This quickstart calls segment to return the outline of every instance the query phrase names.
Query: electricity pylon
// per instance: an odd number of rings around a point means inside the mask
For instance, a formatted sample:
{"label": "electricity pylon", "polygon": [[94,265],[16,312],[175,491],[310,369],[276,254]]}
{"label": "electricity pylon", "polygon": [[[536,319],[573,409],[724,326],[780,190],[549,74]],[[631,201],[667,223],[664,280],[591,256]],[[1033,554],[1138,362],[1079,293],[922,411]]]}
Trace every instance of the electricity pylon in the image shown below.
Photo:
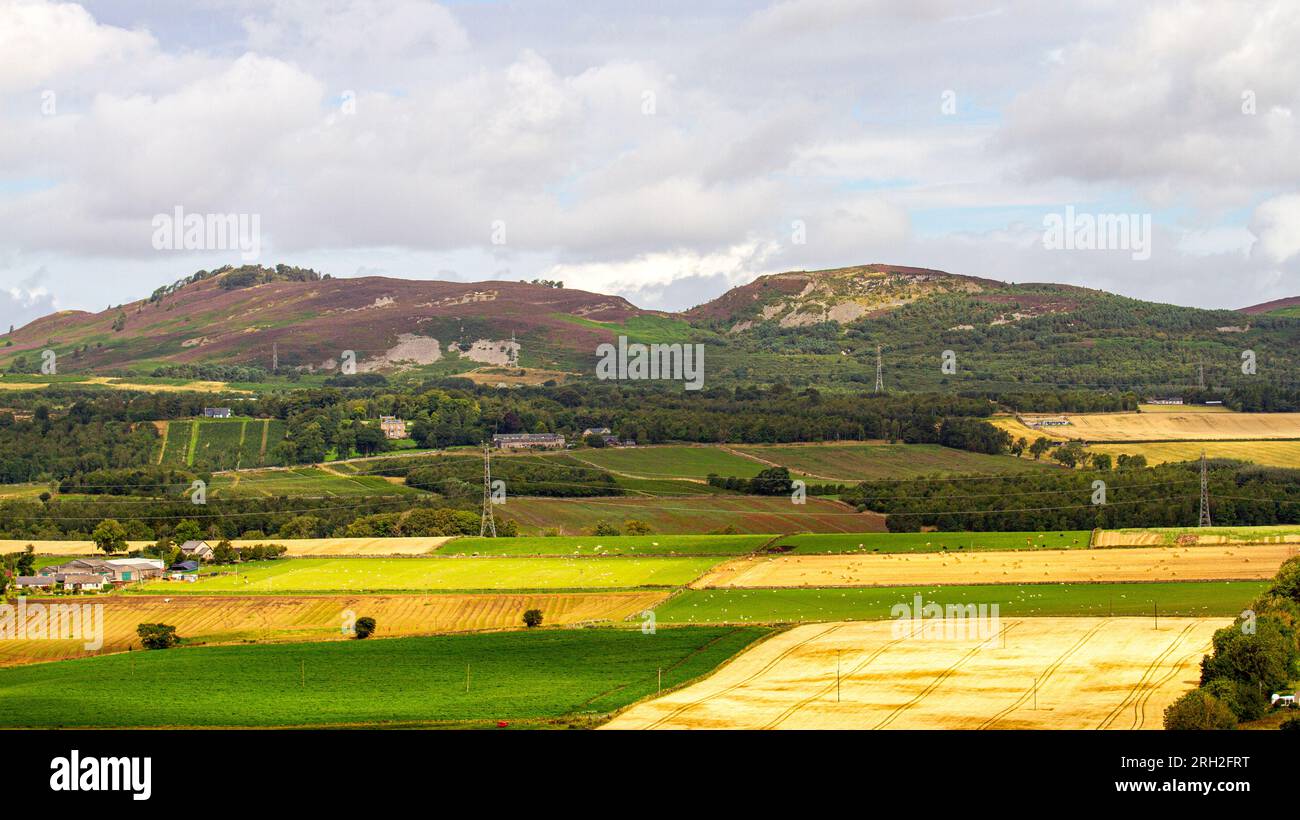
{"label": "electricity pylon", "polygon": [[497,537],[493,513],[492,491],[491,487],[492,483],[490,471],[490,453],[489,444],[484,442],[484,477],[480,537],[488,536]]}
{"label": "electricity pylon", "polygon": [[1208,487],[1208,470],[1205,452],[1203,451],[1201,459],[1201,473],[1200,484],[1201,488],[1199,522],[1199,527],[1212,527]]}

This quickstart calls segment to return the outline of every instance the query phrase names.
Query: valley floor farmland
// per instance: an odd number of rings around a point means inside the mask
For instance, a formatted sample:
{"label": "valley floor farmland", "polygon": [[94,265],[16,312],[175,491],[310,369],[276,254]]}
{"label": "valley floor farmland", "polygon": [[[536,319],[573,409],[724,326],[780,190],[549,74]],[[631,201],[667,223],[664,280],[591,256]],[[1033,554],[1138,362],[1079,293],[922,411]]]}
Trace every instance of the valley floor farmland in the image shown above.
{"label": "valley floor farmland", "polygon": [[998,584],[938,586],[788,588],[770,589],[729,588],[689,589],[673,595],[654,610],[660,623],[718,624],[731,623],[785,624],[850,620],[882,620],[894,617],[892,607],[901,604],[914,607],[915,596],[942,605],[997,605],[1003,617],[1099,616],[1168,617],[1231,617],[1237,615],[1268,587],[1267,581],[1232,581],[1226,582],[1100,583],[1056,584]]}
{"label": "valley floor farmland", "polygon": [[792,473],[812,476],[820,479],[846,482],[887,478],[902,478],[965,473],[1006,473],[1056,469],[1060,468],[1048,462],[1040,462],[1003,455],[989,455],[954,449],[933,444],[888,444],[882,443],[820,444],[732,446],[734,450],[790,469]]}
{"label": "valley floor farmland", "polygon": [[738,558],[719,565],[693,583],[693,587],[806,587],[1032,583],[1223,580],[1261,580],[1271,578],[1284,561],[1296,553],[1295,545],[1275,544],[1246,546],[1142,548],[1110,550],[1052,550],[1004,552],[891,554],[794,555]]}
{"label": "valley floor farmland", "polygon": [[788,497],[710,495],[697,497],[574,499],[512,498],[498,508],[497,515],[516,521],[522,533],[537,534],[552,528],[568,534],[588,532],[599,522],[605,521],[621,528],[624,521],[631,519],[644,521],[657,533],[695,533],[733,527],[737,532],[754,534],[809,531],[828,532],[884,532],[884,516],[873,513],[859,513],[850,506],[824,498],[809,496],[804,505],[794,505]]}
{"label": "valley floor farmland", "polygon": [[[667,593],[645,592],[498,594],[247,596],[112,596],[96,602],[103,605],[104,645],[99,651],[86,650],[84,640],[0,640],[0,666],[123,651],[140,645],[136,629],[140,623],[164,622],[176,627],[178,634],[188,642],[211,643],[245,641],[268,642],[337,640],[347,637],[342,631],[346,617],[375,617],[380,637],[463,631],[519,629],[524,611],[540,608],[546,625],[568,625],[587,622],[618,622],[652,607]],[[29,608],[38,602],[48,607],[70,602],[66,599],[28,600]]]}
{"label": "valley floor farmland", "polygon": [[60,727],[404,725],[508,720],[561,725],[583,725],[657,691],[660,669],[665,689],[698,678],[768,632],[759,627],[663,628],[650,635],[631,629],[540,630],[316,643],[180,648],[158,652],[135,652],[0,669],[0,727]]}
{"label": "valley floor farmland", "polygon": [[206,571],[195,584],[154,580],[143,585],[144,592],[164,594],[343,592],[385,592],[437,590],[535,590],[631,588],[649,586],[681,586],[698,577],[719,560],[715,557],[632,557],[586,558],[552,557],[528,558],[500,557],[447,557],[439,558],[358,559],[354,558],[298,558],[259,562],[215,573]]}
{"label": "valley floor farmland", "polygon": [[[1275,439],[1300,439],[1300,413],[1246,413],[1163,412],[1159,413],[1122,413],[1066,414],[1069,425],[1032,428],[1026,434],[1024,425],[1014,419],[999,419],[994,422],[1016,436],[1023,435],[1030,438],[1041,436],[1062,440],[1081,439],[1090,442],[1151,442],[1184,440],[1199,441],[1215,441]],[[1031,422],[1041,418],[1058,419],[1063,416],[1023,415],[1020,420]]]}
{"label": "valley floor farmland", "polygon": [[1092,444],[1087,448],[1090,453],[1108,454],[1115,458],[1122,454],[1144,456],[1151,465],[1198,460],[1203,453],[1210,459],[1229,459],[1252,462],[1259,465],[1292,468],[1300,468],[1300,441],[1187,441],[1183,442],[1168,442],[1113,444]]}
{"label": "valley floor farmland", "polygon": [[[433,537],[335,538],[289,539],[272,538],[258,539],[232,539],[231,544],[236,547],[247,547],[259,544],[275,543],[284,546],[291,557],[334,556],[362,557],[417,556],[429,554],[451,539],[450,535]],[[42,540],[8,539],[0,541],[0,554],[20,552],[30,543],[38,555],[106,557],[97,548],[92,540]],[[128,549],[135,551],[154,545],[152,541],[128,541]]]}
{"label": "valley floor farmland", "polygon": [[1037,618],[1002,620],[988,637],[928,638],[897,631],[894,623],[835,623],[802,626],[763,641],[699,683],[633,707],[607,724],[607,728],[831,729],[1160,729],[1163,709],[1199,680],[1199,663],[1215,630],[1231,623],[1225,619],[1165,619],[1158,627],[1139,619]]}

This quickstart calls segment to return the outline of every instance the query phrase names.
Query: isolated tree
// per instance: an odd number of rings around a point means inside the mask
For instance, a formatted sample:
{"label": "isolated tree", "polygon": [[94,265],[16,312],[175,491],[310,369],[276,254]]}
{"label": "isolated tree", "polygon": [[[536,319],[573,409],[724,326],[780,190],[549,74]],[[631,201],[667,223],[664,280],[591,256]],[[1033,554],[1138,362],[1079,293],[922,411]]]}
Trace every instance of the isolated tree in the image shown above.
{"label": "isolated tree", "polygon": [[603,436],[594,433],[586,436],[584,441],[587,446],[594,448],[602,448],[606,446],[606,442]]}
{"label": "isolated tree", "polygon": [[137,633],[144,648],[152,650],[157,649],[166,649],[176,646],[181,641],[176,632],[176,626],[159,623],[140,623],[137,628]]}
{"label": "isolated tree", "polygon": [[1045,437],[1038,437],[1029,447],[1029,451],[1035,460],[1039,460],[1051,447],[1051,441]]}
{"label": "isolated tree", "polygon": [[615,525],[602,521],[597,523],[593,529],[593,535],[598,536],[615,536],[620,535],[620,531]]}
{"label": "isolated tree", "polygon": [[376,620],[372,617],[366,616],[357,619],[354,625],[354,630],[356,639],[363,640],[373,635],[377,627]]}
{"label": "isolated tree", "polygon": [[1231,710],[1210,693],[1198,688],[1181,697],[1167,708],[1164,715],[1164,727],[1168,730],[1220,730],[1236,728],[1236,721]]}
{"label": "isolated tree", "polygon": [[96,526],[92,533],[92,537],[98,549],[109,554],[125,551],[127,547],[127,536],[125,528],[115,519],[105,519]]}
{"label": "isolated tree", "polygon": [[527,627],[531,629],[540,626],[543,620],[543,612],[539,609],[529,609],[523,615],[523,620]]}
{"label": "isolated tree", "polygon": [[652,529],[646,522],[636,519],[631,519],[624,522],[623,531],[626,535],[648,535],[652,533]]}

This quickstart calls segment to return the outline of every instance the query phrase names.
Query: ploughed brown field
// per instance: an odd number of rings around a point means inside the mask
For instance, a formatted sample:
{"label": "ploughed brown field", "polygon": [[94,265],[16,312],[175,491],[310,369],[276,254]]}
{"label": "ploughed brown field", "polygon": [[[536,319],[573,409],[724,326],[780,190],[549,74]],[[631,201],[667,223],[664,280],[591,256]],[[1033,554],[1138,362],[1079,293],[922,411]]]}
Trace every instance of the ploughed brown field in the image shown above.
{"label": "ploughed brown field", "polygon": [[986,552],[968,553],[908,553],[857,555],[798,555],[744,557],[722,563],[695,581],[691,587],[794,587],[877,586],[1046,583],[1191,581],[1196,580],[1261,580],[1271,578],[1285,560],[1296,554],[1297,546],[1289,544],[1258,545]]}
{"label": "ploughed brown field", "polygon": [[892,621],[809,624],[778,634],[746,651],[703,681],[631,707],[604,727],[620,729],[1159,729],[1165,707],[1198,683],[1200,658],[1208,650],[1213,632],[1231,623],[1225,619],[1160,619],[1158,626],[1146,618],[1025,618],[991,623],[987,629],[931,634]]}
{"label": "ploughed brown field", "polygon": [[[100,652],[116,652],[140,646],[136,630],[140,623],[161,622],[176,626],[178,635],[208,643],[251,641],[263,642],[344,639],[344,617],[374,617],[377,622],[377,637],[467,631],[522,628],[522,614],[528,609],[541,609],[546,625],[572,625],[586,622],[619,621],[653,607],[667,595],[666,591],[597,593],[265,596],[164,596],[144,595],[99,597],[89,596],[25,601],[30,625],[33,605],[42,604],[49,620],[53,607],[102,605],[104,645]],[[85,648],[83,640],[0,639],[0,666],[54,660],[98,654]]]}

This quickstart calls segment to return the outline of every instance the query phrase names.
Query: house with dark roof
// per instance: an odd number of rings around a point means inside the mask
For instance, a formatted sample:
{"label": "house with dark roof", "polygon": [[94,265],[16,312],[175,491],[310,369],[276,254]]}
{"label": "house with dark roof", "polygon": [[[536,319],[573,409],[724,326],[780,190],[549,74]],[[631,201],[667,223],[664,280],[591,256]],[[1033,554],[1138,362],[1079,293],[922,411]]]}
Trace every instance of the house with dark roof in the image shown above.
{"label": "house with dark roof", "polygon": [[212,559],[214,554],[214,550],[206,541],[198,540],[189,540],[180,545],[180,551],[185,558],[195,559],[201,561],[207,561]]}

